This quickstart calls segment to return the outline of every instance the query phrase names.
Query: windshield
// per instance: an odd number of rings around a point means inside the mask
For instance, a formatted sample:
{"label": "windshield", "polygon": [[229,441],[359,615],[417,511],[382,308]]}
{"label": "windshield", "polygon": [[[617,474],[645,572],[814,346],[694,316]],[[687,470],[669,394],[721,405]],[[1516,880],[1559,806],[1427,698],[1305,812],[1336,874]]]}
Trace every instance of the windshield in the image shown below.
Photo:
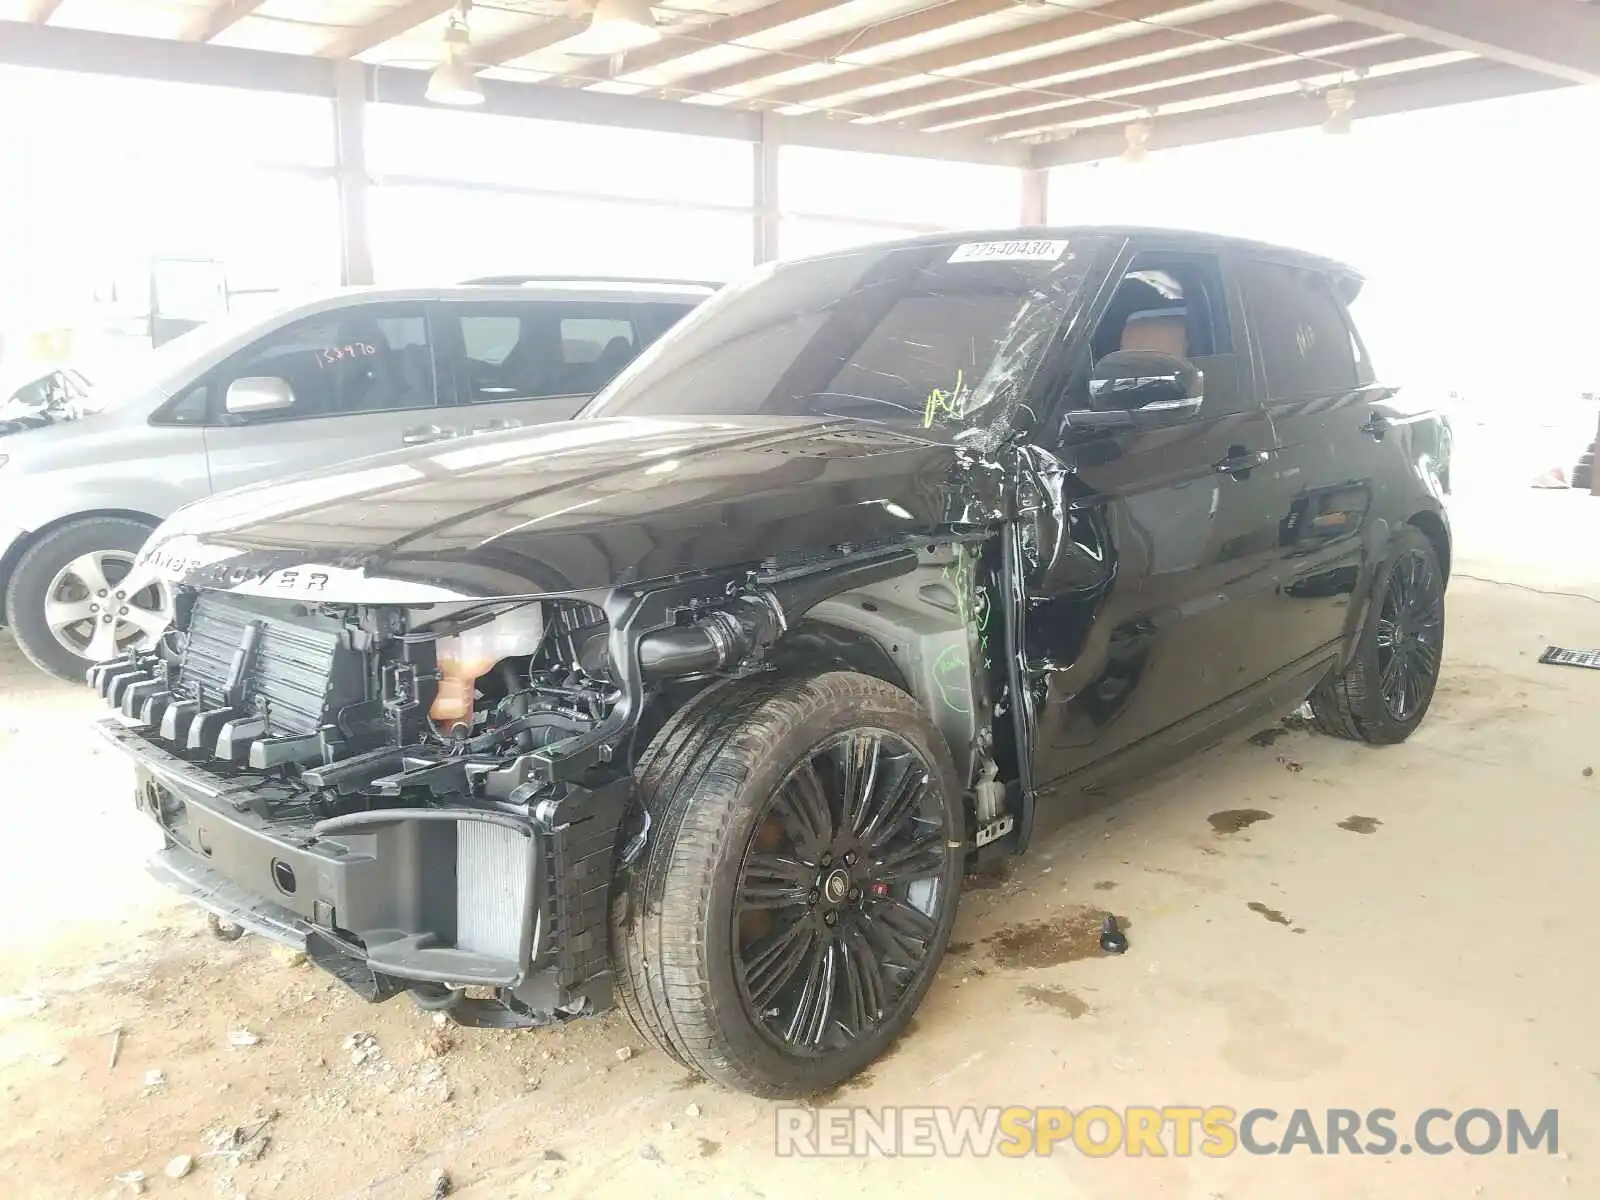
{"label": "windshield", "polygon": [[840,417],[906,424],[951,436],[975,429],[1002,430],[1020,404],[1052,335],[1081,289],[1091,255],[1087,239],[983,241],[955,237],[873,247],[768,267],[743,283],[725,289],[633,363],[585,409],[584,416],[783,416]]}

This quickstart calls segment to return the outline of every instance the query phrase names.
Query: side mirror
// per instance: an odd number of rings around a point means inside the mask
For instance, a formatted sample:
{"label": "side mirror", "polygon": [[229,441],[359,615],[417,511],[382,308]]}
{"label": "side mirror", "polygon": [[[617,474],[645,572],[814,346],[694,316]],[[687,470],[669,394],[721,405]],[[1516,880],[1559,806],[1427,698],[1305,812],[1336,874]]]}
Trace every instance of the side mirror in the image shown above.
{"label": "side mirror", "polygon": [[289,408],[293,406],[296,398],[292,387],[286,380],[276,377],[245,377],[234,380],[228,387],[224,405],[226,412],[233,415],[246,415]]}
{"label": "side mirror", "polygon": [[1172,355],[1150,351],[1120,351],[1103,357],[1096,365],[1089,381],[1090,410],[1069,412],[1068,423],[1079,427],[1110,428],[1148,427],[1180,423],[1190,418],[1203,404],[1204,374],[1189,361]]}

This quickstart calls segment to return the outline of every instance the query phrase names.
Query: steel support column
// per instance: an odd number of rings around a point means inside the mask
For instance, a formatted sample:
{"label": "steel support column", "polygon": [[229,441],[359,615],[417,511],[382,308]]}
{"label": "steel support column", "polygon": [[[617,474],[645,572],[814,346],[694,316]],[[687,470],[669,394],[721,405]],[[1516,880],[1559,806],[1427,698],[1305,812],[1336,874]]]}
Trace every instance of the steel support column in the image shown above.
{"label": "steel support column", "polygon": [[1023,226],[1041,226],[1049,223],[1048,206],[1049,171],[1045,168],[1027,168],[1022,171],[1021,207],[1020,218]]}
{"label": "steel support column", "polygon": [[776,120],[769,114],[762,114],[757,137],[752,144],[754,180],[753,203],[753,258],[757,265],[774,260],[779,256],[780,189],[779,168],[779,140]]}
{"label": "steel support column", "polygon": [[366,162],[364,127],[367,84],[367,75],[362,63],[346,60],[334,65],[334,106],[336,141],[336,176],[339,205],[341,258],[340,265],[340,283],[347,286],[374,283],[374,273],[369,220],[369,175]]}

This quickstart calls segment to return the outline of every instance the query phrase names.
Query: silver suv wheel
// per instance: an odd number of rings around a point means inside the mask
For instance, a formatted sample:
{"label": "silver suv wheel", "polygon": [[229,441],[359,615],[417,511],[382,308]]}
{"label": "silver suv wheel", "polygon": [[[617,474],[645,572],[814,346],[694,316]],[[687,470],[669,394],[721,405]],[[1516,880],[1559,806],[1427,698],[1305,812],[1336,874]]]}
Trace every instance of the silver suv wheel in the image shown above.
{"label": "silver suv wheel", "polygon": [[[105,661],[127,652],[152,646],[172,619],[170,590],[160,581],[129,580],[136,555],[116,549],[86,553],[70,561],[56,573],[45,594],[44,621],[55,640],[69,652],[94,662]],[[125,581],[137,589],[130,592]]]}

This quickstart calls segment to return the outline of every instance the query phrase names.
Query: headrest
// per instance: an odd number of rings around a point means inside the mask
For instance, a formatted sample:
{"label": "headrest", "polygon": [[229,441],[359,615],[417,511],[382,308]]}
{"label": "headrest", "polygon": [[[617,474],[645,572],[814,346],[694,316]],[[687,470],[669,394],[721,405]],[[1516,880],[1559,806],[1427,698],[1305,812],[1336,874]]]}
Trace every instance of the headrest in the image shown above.
{"label": "headrest", "polygon": [[1181,307],[1135,311],[1127,317],[1124,325],[1120,348],[1125,351],[1151,351],[1183,358],[1188,357],[1186,308]]}

